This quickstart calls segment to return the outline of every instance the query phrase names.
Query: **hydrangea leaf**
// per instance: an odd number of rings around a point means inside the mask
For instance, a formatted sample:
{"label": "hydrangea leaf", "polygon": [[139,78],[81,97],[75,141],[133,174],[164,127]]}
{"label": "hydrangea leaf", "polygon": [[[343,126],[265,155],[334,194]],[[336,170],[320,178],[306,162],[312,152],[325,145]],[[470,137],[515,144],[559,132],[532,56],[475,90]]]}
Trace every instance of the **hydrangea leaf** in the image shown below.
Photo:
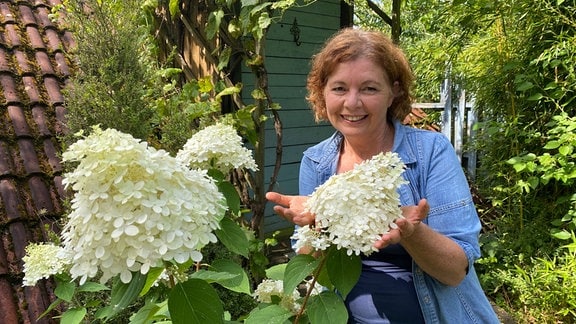
{"label": "hydrangea leaf", "polygon": [[86,316],[87,312],[86,308],[82,307],[78,307],[80,308],[72,308],[63,313],[61,319],[61,324],[77,324],[81,323],[85,316]]}
{"label": "hydrangea leaf", "polygon": [[273,280],[282,280],[284,277],[284,273],[287,265],[286,263],[283,263],[276,265],[266,269],[266,277]]}
{"label": "hydrangea leaf", "polygon": [[217,283],[228,289],[233,291],[242,293],[251,294],[250,287],[250,283],[247,275],[243,268],[238,264],[233,261],[225,259],[221,259],[213,262],[212,266],[216,271],[226,273],[235,274],[236,276],[230,279],[218,280]]}
{"label": "hydrangea leaf", "polygon": [[178,283],[172,290],[169,295],[168,302],[168,306],[172,322],[176,324],[182,323],[189,324],[223,323],[224,319],[224,310],[217,293],[212,286],[203,280],[197,279],[191,279],[182,283]]}
{"label": "hydrangea leaf", "polygon": [[107,286],[96,282],[87,282],[82,285],[78,287],[78,292],[95,292],[107,290],[111,290]]}
{"label": "hydrangea leaf", "polygon": [[240,211],[241,203],[239,195],[236,189],[230,182],[226,181],[219,181],[217,184],[219,191],[223,194],[226,199],[227,205],[230,211],[234,215],[238,215]]}
{"label": "hydrangea leaf", "polygon": [[348,256],[346,249],[337,249],[332,246],[327,256],[327,271],[331,282],[339,292],[344,299],[357,282],[360,276],[362,269],[361,260],[360,256],[353,254]]}
{"label": "hydrangea leaf", "polygon": [[238,224],[228,217],[224,217],[220,223],[220,229],[214,231],[215,234],[222,243],[232,252],[243,256],[248,258],[249,254],[249,242],[244,231]]}
{"label": "hydrangea leaf", "polygon": [[146,276],[137,271],[132,273],[132,278],[129,283],[123,283],[118,276],[115,278],[111,293],[110,305],[99,310],[96,315],[96,318],[101,319],[110,319],[128,306],[137,298],[144,287],[146,282]]}
{"label": "hydrangea leaf", "polygon": [[286,267],[284,274],[284,292],[289,293],[293,291],[298,285],[316,269],[319,263],[319,260],[310,255],[302,254],[297,255],[289,261]]}
{"label": "hydrangea leaf", "polygon": [[57,280],[57,286],[54,292],[57,297],[65,301],[70,302],[72,299],[74,295],[76,289],[76,285],[75,282]]}
{"label": "hydrangea leaf", "polygon": [[262,308],[258,308],[251,312],[244,322],[246,324],[259,324],[263,323],[272,324],[285,324],[288,320],[293,314],[286,309],[278,305],[272,305]]}
{"label": "hydrangea leaf", "polygon": [[227,280],[234,279],[238,277],[238,275],[234,273],[219,272],[215,271],[203,270],[202,269],[194,272],[190,275],[190,279],[191,278],[201,279],[209,283],[219,282],[222,281]]}
{"label": "hydrangea leaf", "polygon": [[307,314],[310,320],[310,323],[319,324],[337,324],[341,323],[343,324],[347,323],[348,315],[346,308],[341,297],[331,291],[325,291],[317,295],[311,297],[307,309]]}

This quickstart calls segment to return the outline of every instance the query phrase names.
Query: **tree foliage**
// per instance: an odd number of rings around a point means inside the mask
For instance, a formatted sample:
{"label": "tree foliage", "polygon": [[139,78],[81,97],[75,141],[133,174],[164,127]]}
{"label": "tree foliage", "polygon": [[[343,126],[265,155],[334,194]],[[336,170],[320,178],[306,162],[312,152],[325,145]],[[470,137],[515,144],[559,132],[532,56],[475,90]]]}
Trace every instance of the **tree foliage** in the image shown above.
{"label": "tree foliage", "polygon": [[[530,290],[525,288],[536,283],[548,269],[550,278],[573,267],[573,255],[561,247],[576,229],[576,194],[573,181],[576,176],[574,131],[576,110],[576,54],[576,3],[564,0],[514,0],[510,1],[470,0],[438,1],[406,0],[402,4],[400,44],[410,59],[417,81],[415,92],[418,102],[437,101],[440,81],[448,77],[472,94],[480,121],[476,126],[476,141],[469,149],[478,151],[479,165],[475,186],[488,204],[478,206],[486,227],[482,237],[484,257],[479,264],[487,291],[504,306],[516,307],[522,315],[522,298],[526,299]],[[366,5],[366,1],[356,1],[357,24],[390,32],[384,23]],[[556,314],[566,314],[569,322],[574,320],[574,314],[566,311],[566,304],[552,302],[545,306],[558,308],[543,310],[539,321],[567,320],[565,316],[553,319]],[[561,269],[551,270],[546,264],[556,264],[555,257],[568,260]],[[530,295],[533,299],[553,297],[554,291],[549,291],[549,297]],[[381,1],[381,8],[387,8],[392,1]],[[529,269],[534,266],[538,271],[533,274]]]}

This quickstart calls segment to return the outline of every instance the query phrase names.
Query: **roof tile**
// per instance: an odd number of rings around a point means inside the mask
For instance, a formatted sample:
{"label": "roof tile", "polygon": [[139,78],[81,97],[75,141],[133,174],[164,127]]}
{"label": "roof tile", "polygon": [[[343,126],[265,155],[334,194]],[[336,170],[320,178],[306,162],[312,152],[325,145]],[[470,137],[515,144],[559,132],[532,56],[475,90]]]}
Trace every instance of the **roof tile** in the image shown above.
{"label": "roof tile", "polygon": [[26,118],[22,109],[18,106],[10,105],[7,109],[10,117],[12,121],[14,131],[17,136],[30,136],[30,129],[27,123]]}
{"label": "roof tile", "polygon": [[[52,61],[51,63],[50,58],[46,52],[42,51],[38,51],[35,53],[36,63],[37,63],[39,68],[42,75],[54,75],[54,70],[52,66]],[[57,53],[61,55],[63,54],[61,53]]]}
{"label": "roof tile", "polygon": [[8,4],[3,2],[1,3],[0,4],[0,21],[3,23],[13,23],[15,22],[14,17]]}
{"label": "roof tile", "polygon": [[8,144],[4,141],[0,141],[0,177],[7,175],[13,174],[13,165],[9,148]]}
{"label": "roof tile", "polygon": [[4,38],[7,43],[8,46],[13,47],[17,47],[22,45],[20,38],[19,30],[17,26],[13,24],[6,24],[4,27]]}
{"label": "roof tile", "polygon": [[18,313],[18,309],[12,291],[11,285],[7,280],[0,278],[0,314],[2,314],[2,320],[6,323],[19,323]]}
{"label": "roof tile", "polygon": [[64,54],[60,52],[56,52],[55,54],[54,52],[54,58],[56,62],[56,68],[60,76],[64,77],[68,77],[72,74],[68,65]]}
{"label": "roof tile", "polygon": [[18,91],[17,86],[14,79],[11,75],[1,74],[0,77],[0,86],[2,86],[4,99],[6,104],[15,103],[21,101],[18,95]]}
{"label": "roof tile", "polygon": [[41,95],[36,83],[36,78],[33,76],[23,76],[22,78],[22,82],[24,86],[24,90],[28,96],[28,103],[32,103],[33,104],[38,103],[42,101]]}
{"label": "roof tile", "polygon": [[41,49],[45,49],[46,47],[39,31],[36,26],[26,26],[26,32],[28,36],[28,38],[32,47],[37,50]]}
{"label": "roof tile", "polygon": [[59,51],[63,50],[63,45],[60,36],[55,29],[46,29],[45,32],[48,48],[53,52]]}
{"label": "roof tile", "polygon": [[13,55],[17,61],[15,62],[18,72],[22,74],[30,74],[34,73],[34,72],[33,68],[29,62],[27,54],[20,50],[16,49],[13,51]]}
{"label": "roof tile", "polygon": [[0,323],[58,323],[54,316],[62,311],[61,307],[42,319],[37,319],[55,299],[53,292],[54,288],[52,281],[43,280],[33,287],[22,287],[22,259],[27,244],[46,240],[45,224],[56,230],[64,211],[63,200],[66,195],[62,183],[59,136],[66,132],[64,100],[62,90],[71,74],[71,66],[64,52],[75,44],[71,33],[60,29],[57,23],[49,18],[52,6],[62,3],[57,0],[0,0],[0,303]]}
{"label": "roof tile", "polygon": [[37,24],[34,13],[30,7],[26,5],[19,5],[19,10],[20,14],[21,22],[24,26],[33,25],[37,25]]}
{"label": "roof tile", "polygon": [[50,28],[55,28],[54,24],[53,23],[51,18],[50,20],[50,14],[51,14],[47,7],[41,6],[36,8],[37,14],[36,13],[36,18],[41,27],[45,28],[52,27]]}
{"label": "roof tile", "polygon": [[20,204],[21,201],[19,197],[18,189],[16,188],[15,181],[5,179],[0,181],[0,199],[2,202],[5,214],[3,216],[1,211],[0,216],[4,217],[4,219],[0,218],[0,224],[4,223],[8,221],[22,217],[21,213]]}
{"label": "roof tile", "polygon": [[50,129],[49,123],[50,123],[46,116],[45,110],[46,110],[44,106],[37,105],[32,108],[32,117],[34,120],[36,127],[37,127],[38,135],[44,137],[49,137],[53,135]]}
{"label": "roof tile", "polygon": [[44,81],[44,85],[48,93],[50,104],[57,105],[55,104],[60,104],[64,103],[64,98],[60,90],[62,85],[58,79],[53,77],[45,77]]}
{"label": "roof tile", "polygon": [[31,139],[25,138],[20,138],[18,141],[18,145],[23,165],[26,171],[27,175],[29,175],[37,173],[42,172],[36,152],[35,148],[34,143]]}
{"label": "roof tile", "polygon": [[11,72],[12,70],[10,66],[11,63],[6,51],[4,48],[0,47],[0,73],[5,72]]}

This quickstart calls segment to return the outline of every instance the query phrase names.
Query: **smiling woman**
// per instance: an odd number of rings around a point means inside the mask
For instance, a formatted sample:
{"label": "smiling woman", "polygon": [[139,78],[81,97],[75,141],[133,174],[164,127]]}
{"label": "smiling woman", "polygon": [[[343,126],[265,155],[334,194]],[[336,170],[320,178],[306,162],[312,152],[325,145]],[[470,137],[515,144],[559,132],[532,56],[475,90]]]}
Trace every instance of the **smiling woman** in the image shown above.
{"label": "smiling woman", "polygon": [[[361,251],[361,273],[358,280],[347,294],[342,294],[348,313],[348,323],[500,323],[484,294],[474,270],[474,262],[480,255],[478,236],[481,227],[462,168],[450,143],[442,134],[403,126],[401,122],[411,110],[410,90],[413,78],[410,67],[403,53],[383,33],[353,29],[344,29],[332,37],[314,58],[307,83],[309,100],[317,121],[328,120],[337,131],[331,137],[304,151],[300,167],[299,184],[300,196],[288,196],[269,192],[267,198],[278,205],[273,208],[276,212],[306,229],[311,227],[329,231],[331,222],[347,225],[328,235],[338,242],[371,222],[365,221],[366,207],[376,200],[389,201],[384,188],[369,190],[367,195],[358,196],[352,201],[318,193],[328,184],[345,174],[362,173],[362,183],[378,182],[390,175],[386,172],[371,172],[363,168],[364,163],[382,154],[395,153],[405,165],[402,184],[398,188],[401,216],[385,208],[377,209],[384,219],[396,219],[387,229],[377,229],[370,248]],[[312,245],[297,251],[317,256],[324,246]],[[340,213],[360,205],[352,212]],[[352,190],[349,185],[339,187]],[[337,211],[325,214],[324,210]]]}

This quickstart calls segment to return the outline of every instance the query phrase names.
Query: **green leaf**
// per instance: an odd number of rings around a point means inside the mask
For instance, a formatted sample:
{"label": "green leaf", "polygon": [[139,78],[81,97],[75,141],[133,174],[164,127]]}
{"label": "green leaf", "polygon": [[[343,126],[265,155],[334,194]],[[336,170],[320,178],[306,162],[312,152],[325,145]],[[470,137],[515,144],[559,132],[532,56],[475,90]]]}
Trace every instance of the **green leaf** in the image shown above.
{"label": "green leaf", "polygon": [[167,311],[167,300],[160,303],[156,303],[151,300],[147,300],[144,306],[140,308],[137,312],[130,317],[130,324],[141,324],[156,323],[160,320],[168,318],[169,315]]}
{"label": "green leaf", "polygon": [[140,271],[132,272],[132,280],[128,283],[123,283],[118,276],[114,279],[111,294],[110,305],[97,311],[96,318],[104,318],[109,319],[113,317],[132,303],[139,295],[146,283],[147,276],[140,273]]}
{"label": "green leaf", "polygon": [[305,254],[297,255],[289,261],[286,267],[284,275],[283,287],[286,294],[290,295],[299,284],[307,277],[312,274],[318,265],[320,261],[310,255]]}
{"label": "green leaf", "polygon": [[284,276],[284,273],[287,265],[286,263],[283,263],[276,265],[269,268],[265,270],[267,278],[274,280],[283,280]]}
{"label": "green leaf", "polygon": [[86,308],[80,307],[82,308],[75,308],[69,309],[65,312],[62,315],[60,323],[63,324],[76,324],[81,323],[87,313],[87,312]]}
{"label": "green leaf", "polygon": [[212,264],[212,268],[219,272],[234,274],[237,275],[231,279],[221,280],[217,281],[217,283],[230,290],[237,292],[244,293],[250,295],[251,293],[250,287],[250,283],[247,275],[243,268],[235,262],[230,260],[221,259],[213,262]]}
{"label": "green leaf", "polygon": [[218,238],[230,251],[248,258],[249,254],[249,242],[247,237],[243,229],[234,221],[228,217],[224,217],[220,223],[221,228],[214,231],[215,234]]}
{"label": "green leaf", "polygon": [[260,324],[264,323],[269,324],[280,324],[291,323],[286,321],[294,315],[291,312],[284,308],[278,305],[271,305],[266,307],[253,310],[249,315],[244,322],[246,324]]}
{"label": "green leaf", "polygon": [[53,310],[65,300],[58,298],[57,298],[54,302],[50,304],[48,308],[41,314],[39,315],[38,319],[42,318],[52,311]]}
{"label": "green leaf", "polygon": [[82,285],[78,287],[77,291],[80,292],[95,292],[109,290],[111,289],[105,285],[99,283],[93,282],[87,282]]}
{"label": "green leaf", "polygon": [[177,0],[170,0],[169,5],[169,10],[172,17],[174,17],[180,13],[179,2],[181,1]]}
{"label": "green leaf", "polygon": [[349,256],[346,249],[337,249],[332,246],[327,256],[327,269],[330,280],[338,291],[339,291],[344,299],[357,282],[360,276],[362,268],[360,256],[354,254]]}
{"label": "green leaf", "polygon": [[544,145],[544,149],[554,149],[558,148],[561,144],[559,141],[555,140],[550,140],[552,141],[547,142],[545,146]]}
{"label": "green leaf", "polygon": [[524,82],[517,86],[517,90],[520,91],[525,91],[533,88],[534,86],[534,84],[532,82],[528,81],[524,81]]}
{"label": "green leaf", "polygon": [[208,23],[206,25],[206,35],[208,39],[213,39],[217,33],[220,27],[221,21],[224,16],[224,12],[220,9],[209,13]]}
{"label": "green leaf", "polygon": [[348,314],[342,298],[332,291],[324,291],[318,295],[312,296],[307,307],[307,313],[311,324],[338,324],[340,323],[345,324],[348,320]]}
{"label": "green leaf", "polygon": [[160,276],[163,273],[164,269],[163,267],[157,267],[155,268],[151,268],[147,274],[146,281],[144,286],[140,292],[139,296],[143,296],[147,293],[157,280]]}
{"label": "green leaf", "polygon": [[55,295],[59,298],[65,301],[70,302],[72,299],[74,295],[76,289],[76,285],[75,282],[71,281],[63,281],[57,280],[57,286],[54,292]]}
{"label": "green leaf", "polygon": [[568,231],[564,230],[553,229],[551,233],[552,236],[558,239],[565,240],[567,240],[571,238],[571,234]]}
{"label": "green leaf", "polygon": [[559,153],[564,156],[567,156],[571,154],[573,150],[573,147],[570,145],[562,145],[559,149]]}
{"label": "green leaf", "polygon": [[178,283],[172,290],[169,295],[168,302],[168,307],[172,320],[174,324],[195,324],[220,323],[224,323],[224,309],[217,293],[212,286],[203,280],[197,279],[191,279],[182,283]]}
{"label": "green leaf", "polygon": [[224,196],[226,200],[227,205],[234,216],[239,214],[241,202],[240,201],[240,197],[235,187],[228,181],[218,181],[217,185],[219,190]]}
{"label": "green leaf", "polygon": [[527,98],[528,101],[537,101],[543,98],[544,96],[540,93],[536,93]]}
{"label": "green leaf", "polygon": [[202,269],[194,272],[190,275],[190,279],[191,278],[201,279],[209,283],[214,283],[232,279],[237,278],[238,274],[219,272],[215,271],[203,270]]}
{"label": "green leaf", "polygon": [[228,65],[232,52],[231,47],[226,47],[220,54],[218,57],[218,64],[217,68],[220,72],[221,71]]}

